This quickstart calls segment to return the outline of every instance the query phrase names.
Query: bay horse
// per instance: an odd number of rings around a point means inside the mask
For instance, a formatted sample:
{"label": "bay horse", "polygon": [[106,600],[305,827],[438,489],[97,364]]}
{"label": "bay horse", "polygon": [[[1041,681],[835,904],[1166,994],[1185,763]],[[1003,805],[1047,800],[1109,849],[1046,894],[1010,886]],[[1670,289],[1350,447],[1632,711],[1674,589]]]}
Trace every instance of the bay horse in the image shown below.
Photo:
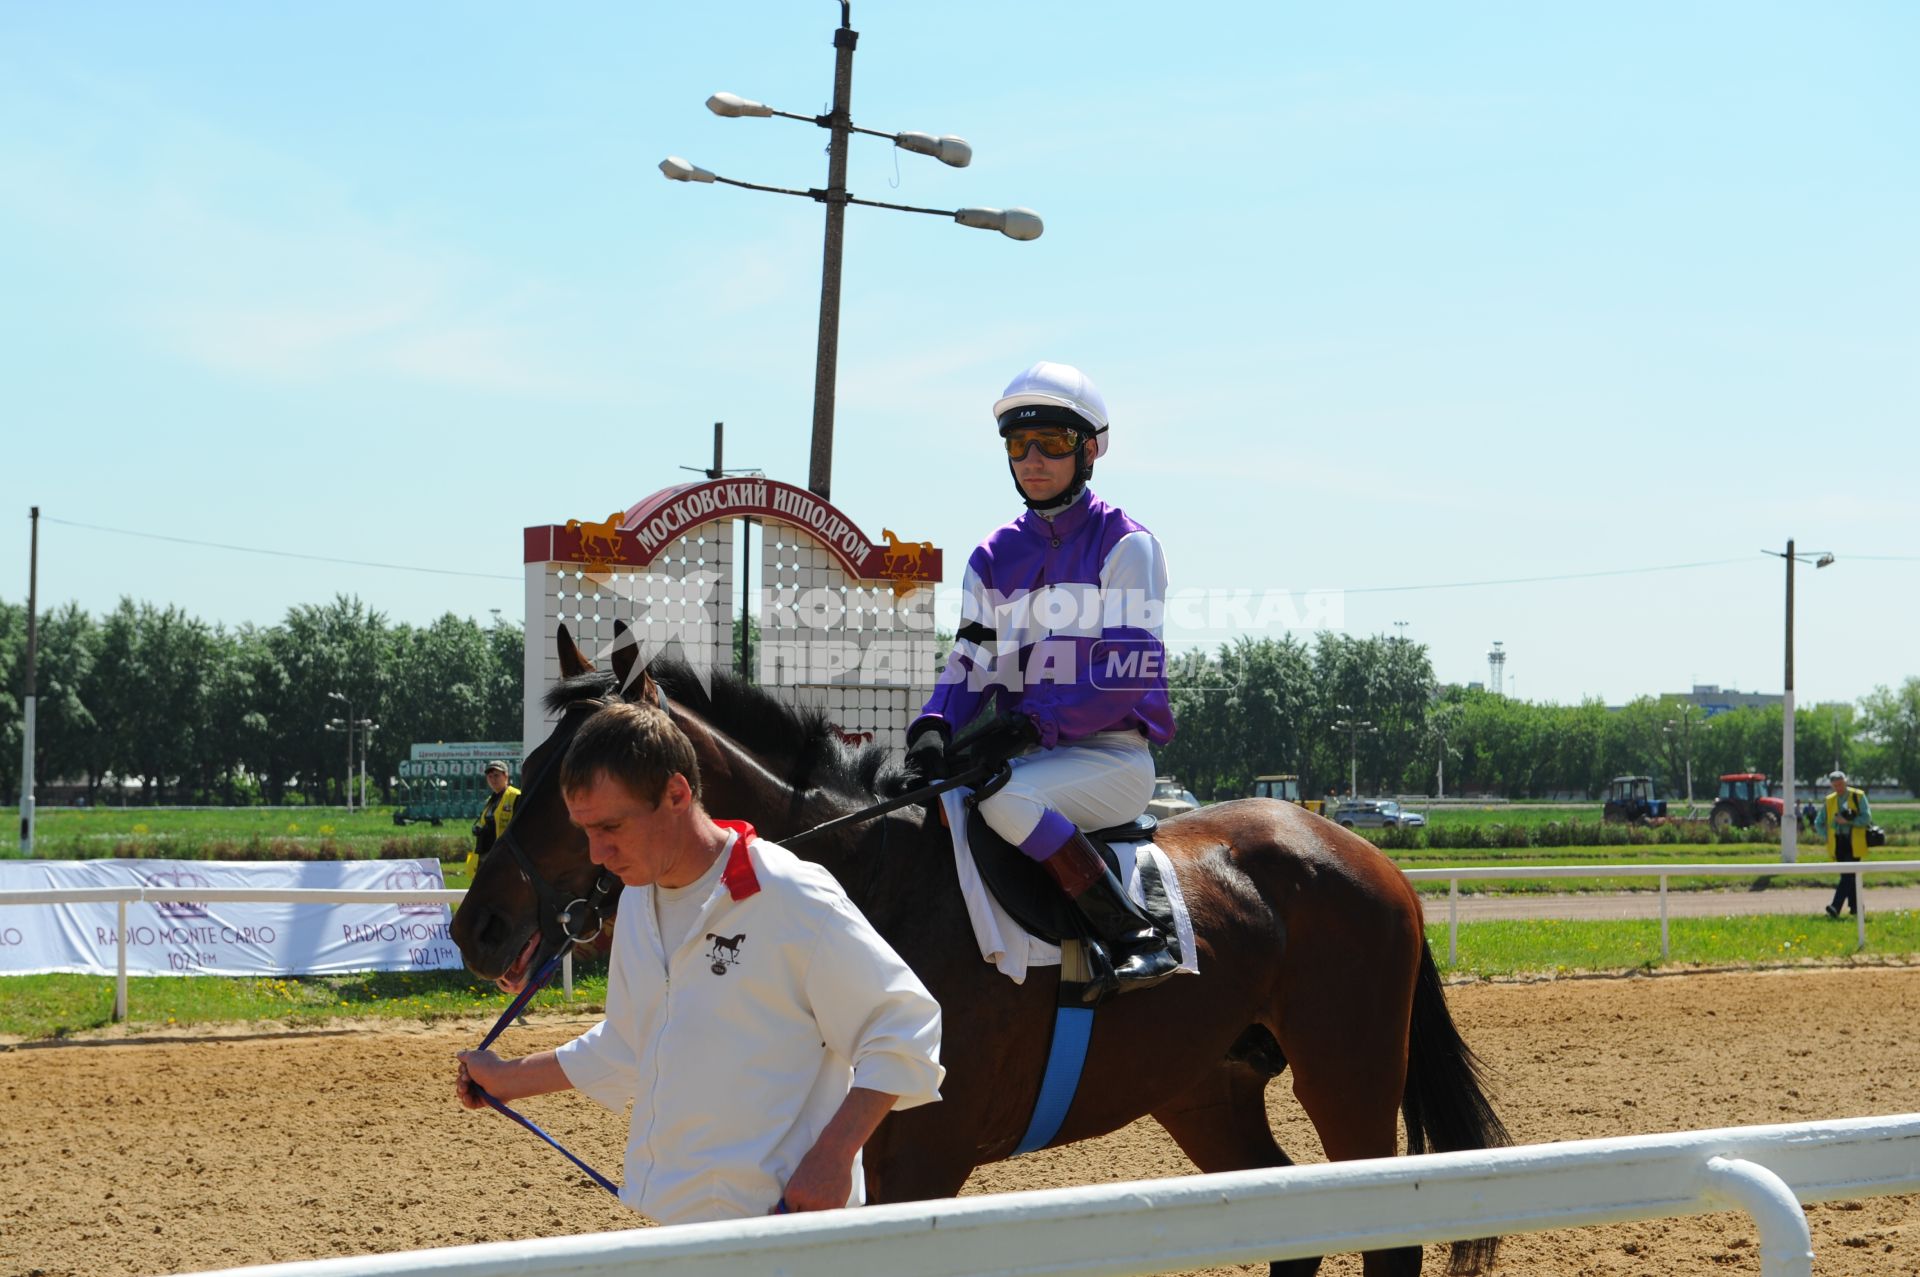
{"label": "bay horse", "polygon": [[[1401,871],[1365,839],[1299,807],[1268,798],[1218,804],[1161,822],[1155,840],[1175,865],[1193,923],[1201,972],[1110,1000],[1097,1011],[1079,1089],[1054,1144],[1097,1137],[1151,1114],[1203,1173],[1291,1165],[1268,1127],[1266,1084],[1285,1071],[1330,1160],[1394,1156],[1401,1117],[1409,1153],[1504,1146],[1509,1138],[1482,1089],[1481,1066],[1456,1031],[1424,933],[1421,904]],[[557,757],[585,717],[623,689],[628,700],[661,702],[696,750],[704,806],[719,817],[746,820],[772,841],[872,804],[893,766],[884,746],[846,747],[822,710],[791,707],[765,690],[720,672],[703,684],[683,665],[657,660],[634,681],[637,645],[615,643],[611,673],[596,673],[562,626],[558,645],[563,678],[547,695],[561,722],[523,766],[524,786],[510,831],[519,847],[485,858],[453,921],[453,936],[474,973],[513,988],[563,943],[539,902],[590,897],[598,873],[558,791]],[[864,1150],[869,1203],[952,1197],[975,1167],[1013,1154],[1035,1106],[1054,1018],[1058,968],[1036,968],[1017,986],[982,959],[960,894],[950,839],[940,821],[916,805],[807,841],[799,851],[826,867],[942,1005],[945,1076],[941,1101],[889,1115]],[[1421,1271],[1421,1247],[1366,1254],[1366,1277],[1408,1277]],[[1454,1243],[1450,1273],[1478,1273],[1492,1263],[1497,1238]],[[1272,1277],[1309,1277],[1321,1264],[1318,1258],[1272,1264]],[[544,882],[520,872],[521,855]]]}

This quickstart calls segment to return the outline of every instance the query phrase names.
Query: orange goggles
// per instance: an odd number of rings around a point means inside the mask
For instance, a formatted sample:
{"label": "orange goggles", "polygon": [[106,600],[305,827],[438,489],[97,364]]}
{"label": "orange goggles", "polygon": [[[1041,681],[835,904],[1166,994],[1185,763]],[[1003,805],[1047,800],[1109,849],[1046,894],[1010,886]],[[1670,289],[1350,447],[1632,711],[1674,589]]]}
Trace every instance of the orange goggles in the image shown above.
{"label": "orange goggles", "polygon": [[1010,460],[1017,461],[1026,457],[1032,447],[1037,446],[1045,457],[1060,459],[1071,457],[1080,449],[1083,437],[1080,431],[1063,424],[1008,428],[1002,435]]}

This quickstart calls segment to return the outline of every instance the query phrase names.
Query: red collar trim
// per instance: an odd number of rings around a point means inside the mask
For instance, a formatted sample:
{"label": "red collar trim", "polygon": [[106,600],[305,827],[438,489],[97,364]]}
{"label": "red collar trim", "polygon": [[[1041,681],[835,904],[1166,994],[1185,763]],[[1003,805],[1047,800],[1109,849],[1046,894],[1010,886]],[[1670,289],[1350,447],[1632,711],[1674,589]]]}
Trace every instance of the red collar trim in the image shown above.
{"label": "red collar trim", "polygon": [[748,845],[758,836],[752,825],[744,821],[715,820],[716,825],[736,834],[721,879],[735,902],[743,900],[759,892],[761,887],[748,852]]}

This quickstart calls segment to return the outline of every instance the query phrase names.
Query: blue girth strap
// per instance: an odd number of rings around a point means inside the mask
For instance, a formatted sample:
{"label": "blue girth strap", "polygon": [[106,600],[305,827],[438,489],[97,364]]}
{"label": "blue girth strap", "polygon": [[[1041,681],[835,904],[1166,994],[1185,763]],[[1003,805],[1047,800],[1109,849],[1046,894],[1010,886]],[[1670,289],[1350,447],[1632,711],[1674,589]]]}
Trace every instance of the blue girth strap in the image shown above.
{"label": "blue girth strap", "polygon": [[1063,968],[1062,990],[1057,1007],[1050,1047],[1038,1097],[1028,1127],[1012,1155],[1018,1156],[1047,1147],[1057,1135],[1074,1099],[1085,1061],[1093,1023],[1094,1009],[1078,1003],[1078,984],[1069,985]]}
{"label": "blue girth strap", "polygon": [[[473,1083],[472,1090],[491,1107],[538,1136],[566,1157],[596,1183],[617,1198],[620,1190],[613,1182],[565,1148],[537,1125]],[[486,1050],[551,979],[559,967],[565,951],[552,957],[510,1003],[476,1049]]]}

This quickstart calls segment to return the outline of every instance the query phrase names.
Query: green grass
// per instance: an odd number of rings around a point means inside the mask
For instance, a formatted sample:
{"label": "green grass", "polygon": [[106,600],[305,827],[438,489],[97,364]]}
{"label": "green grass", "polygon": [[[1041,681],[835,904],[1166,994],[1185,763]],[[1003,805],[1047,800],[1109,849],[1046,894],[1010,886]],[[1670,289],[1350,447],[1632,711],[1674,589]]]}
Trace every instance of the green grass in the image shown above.
{"label": "green grass", "polygon": [[[1682,864],[1750,864],[1777,861],[1777,850],[1768,846],[1739,844],[1677,845],[1590,847],[1542,847],[1494,850],[1432,849],[1395,849],[1384,852],[1403,869],[1454,867],[1511,867],[1517,869],[1551,865]],[[1459,884],[1460,893],[1537,894],[1658,889],[1657,876],[1637,877],[1463,880]],[[1669,890],[1749,890],[1756,880],[1742,877],[1673,876],[1668,881]],[[1773,876],[1768,883],[1773,888],[1830,885],[1832,879],[1816,876]],[[1882,873],[1871,875],[1870,882],[1877,885],[1920,885],[1920,873]],[[1920,860],[1920,848],[1876,848],[1873,859]],[[1422,894],[1447,893],[1446,881],[1422,881],[1415,886]],[[1824,849],[1802,846],[1801,863],[1825,861]]]}
{"label": "green grass", "polygon": [[[261,1022],[299,1027],[383,1019],[428,1020],[499,1013],[507,1003],[504,993],[464,972],[390,972],[318,977],[129,977],[128,985],[129,1027],[133,1030]],[[6,977],[0,1005],[0,1034],[33,1039],[57,1038],[106,1026],[111,1020],[114,981],[107,976],[59,974]],[[566,1003],[557,983],[536,998],[535,1009],[596,1012],[604,1007],[606,975],[605,963],[583,964],[576,972],[574,1002]]]}
{"label": "green grass", "polygon": [[1920,910],[1868,913],[1866,950],[1857,950],[1854,920],[1786,915],[1672,919],[1669,924],[1670,958],[1661,963],[1658,920],[1589,921],[1545,919],[1479,922],[1460,925],[1459,964],[1446,966],[1448,936],[1445,922],[1427,925],[1428,940],[1443,973],[1498,977],[1535,973],[1621,972],[1697,966],[1719,967],[1844,961],[1857,958],[1909,960],[1920,956]]}
{"label": "green grass", "polygon": [[[127,858],[224,859],[313,859],[435,857],[443,860],[463,858],[473,842],[466,826],[393,825],[390,806],[351,812],[336,807],[278,809],[232,808],[205,810],[41,807],[36,816],[36,855],[44,859]],[[17,808],[0,809],[0,820],[7,829],[18,828]]]}
{"label": "green grass", "polygon": [[[1416,800],[1402,803],[1403,809],[1424,814],[1432,826],[1458,827],[1521,826],[1533,828],[1556,822],[1596,822],[1602,819],[1603,805],[1598,802],[1580,805],[1537,805],[1530,803],[1494,804],[1428,805]],[[1894,809],[1875,802],[1873,807],[1875,823],[1891,831],[1920,830],[1920,805],[1906,804]],[[1669,814],[1678,819],[1686,810],[1685,799],[1667,797]],[[1704,820],[1713,807],[1710,794],[1703,800],[1696,798],[1699,819]],[[1809,795],[1802,790],[1801,800],[1822,801],[1824,794]]]}

